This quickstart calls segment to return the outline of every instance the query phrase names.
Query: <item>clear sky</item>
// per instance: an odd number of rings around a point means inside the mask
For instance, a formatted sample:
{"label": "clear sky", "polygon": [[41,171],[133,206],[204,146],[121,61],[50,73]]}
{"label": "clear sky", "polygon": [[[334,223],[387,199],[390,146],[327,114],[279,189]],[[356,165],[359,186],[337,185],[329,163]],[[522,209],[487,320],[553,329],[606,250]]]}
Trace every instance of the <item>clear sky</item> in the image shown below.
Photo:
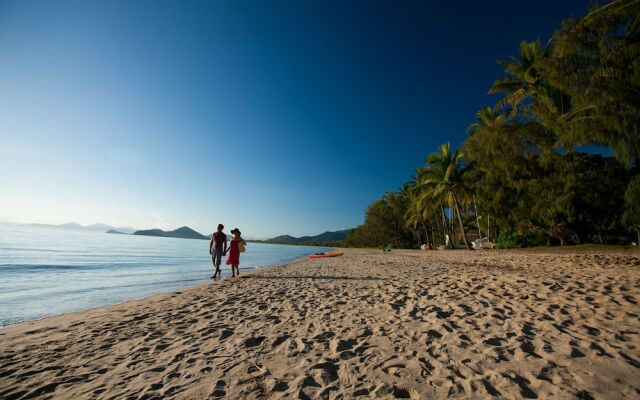
{"label": "clear sky", "polygon": [[366,206],[386,191],[398,188],[440,143],[448,141],[458,146],[478,109],[495,101],[485,93],[493,80],[502,73],[494,61],[516,53],[520,40],[547,39],[563,18],[585,14],[588,0],[520,2],[516,1],[202,1],[1,1],[0,6],[0,220],[53,223],[77,222],[171,229],[186,225],[208,234],[218,222],[241,229],[247,237],[268,237],[282,234],[303,235],[353,227],[361,223]]}

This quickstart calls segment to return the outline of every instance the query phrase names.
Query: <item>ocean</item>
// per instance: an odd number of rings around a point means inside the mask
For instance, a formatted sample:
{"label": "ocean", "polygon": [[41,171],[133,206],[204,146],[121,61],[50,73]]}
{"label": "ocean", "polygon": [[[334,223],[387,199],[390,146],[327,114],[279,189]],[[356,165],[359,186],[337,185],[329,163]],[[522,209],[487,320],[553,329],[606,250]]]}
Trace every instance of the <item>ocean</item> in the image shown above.
{"label": "ocean", "polygon": [[[28,226],[0,225],[0,326],[8,325],[142,298],[156,294],[212,282],[209,278],[214,272],[208,249],[209,242],[204,240],[109,234],[103,232],[71,229]],[[325,251],[329,248],[248,243],[246,252],[241,255],[240,272],[246,272],[254,269],[286,263],[313,253]],[[223,278],[230,275],[230,268],[223,257]]]}

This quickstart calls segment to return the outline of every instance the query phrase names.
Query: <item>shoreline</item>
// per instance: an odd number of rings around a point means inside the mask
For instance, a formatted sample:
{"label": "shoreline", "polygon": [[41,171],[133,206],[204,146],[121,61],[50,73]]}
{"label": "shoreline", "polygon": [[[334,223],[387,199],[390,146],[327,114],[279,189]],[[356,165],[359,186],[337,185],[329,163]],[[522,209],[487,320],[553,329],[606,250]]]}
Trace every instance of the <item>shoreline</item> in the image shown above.
{"label": "shoreline", "polygon": [[[212,282],[199,284],[192,286],[188,286],[181,289],[165,291],[139,298],[136,298],[102,306],[86,308],[81,310],[68,312],[56,315],[48,316],[36,319],[18,322],[16,323],[4,325],[0,325],[0,333],[7,328],[16,327],[20,325],[45,321],[51,319],[89,312],[95,310],[101,310],[123,305],[129,303],[149,300],[150,302],[154,298],[173,293],[177,293],[181,294],[186,291],[208,286],[220,284],[229,279],[234,279],[230,276],[226,276],[218,281],[214,281],[210,278],[207,279]],[[246,272],[242,272],[241,277],[259,271],[268,269],[281,267],[294,264],[305,260],[308,256],[299,257],[289,262],[260,267],[253,268]]]}
{"label": "shoreline", "polygon": [[235,278],[117,304],[9,326],[0,331],[0,358],[3,362],[0,398],[93,398],[160,397],[184,399],[203,398],[335,398],[382,398],[505,397],[608,398],[637,397],[640,393],[640,253],[613,253],[489,251],[470,252],[344,249],[345,256],[313,260],[304,258],[291,263],[254,270]]}

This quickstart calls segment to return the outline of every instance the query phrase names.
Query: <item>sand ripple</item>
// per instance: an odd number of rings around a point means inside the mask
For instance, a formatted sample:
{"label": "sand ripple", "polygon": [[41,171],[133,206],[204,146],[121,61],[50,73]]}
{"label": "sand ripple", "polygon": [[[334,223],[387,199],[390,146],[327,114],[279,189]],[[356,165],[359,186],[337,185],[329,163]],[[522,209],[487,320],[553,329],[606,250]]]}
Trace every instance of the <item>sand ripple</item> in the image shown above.
{"label": "sand ripple", "polygon": [[348,250],[342,258],[304,261],[204,286],[104,308],[47,319],[0,330],[0,399],[59,398],[134,399],[185,398],[399,398],[640,398],[640,253],[602,253],[478,251],[421,252]]}

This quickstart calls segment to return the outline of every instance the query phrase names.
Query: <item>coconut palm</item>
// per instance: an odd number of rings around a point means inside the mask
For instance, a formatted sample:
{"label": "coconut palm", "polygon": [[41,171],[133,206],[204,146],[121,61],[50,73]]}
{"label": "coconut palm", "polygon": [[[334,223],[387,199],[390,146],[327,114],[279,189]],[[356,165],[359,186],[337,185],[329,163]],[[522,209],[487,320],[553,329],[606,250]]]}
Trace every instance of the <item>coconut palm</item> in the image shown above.
{"label": "coconut palm", "polygon": [[[431,244],[429,232],[426,221],[429,221],[434,215],[435,208],[430,204],[425,204],[422,200],[422,196],[421,187],[415,183],[422,175],[422,168],[418,168],[412,181],[405,185],[404,189],[408,200],[408,206],[404,216],[406,225],[410,229],[417,231],[419,226],[423,229],[427,246],[431,248]],[[435,246],[435,237],[433,237],[433,243]]]}
{"label": "coconut palm", "polygon": [[400,230],[402,226],[403,219],[405,206],[405,200],[403,197],[402,193],[398,193],[390,191],[385,194],[384,199],[386,203],[388,212],[390,213],[391,220],[393,221],[393,228],[396,230]]}
{"label": "coconut palm", "polygon": [[406,227],[410,229],[412,232],[416,232],[416,236],[420,239],[420,235],[417,233],[421,224],[424,229],[425,237],[427,242],[429,242],[429,235],[423,220],[421,210],[417,201],[417,192],[411,189],[408,193],[408,197],[409,203],[404,215],[404,219]]}
{"label": "coconut palm", "polygon": [[506,122],[507,118],[504,114],[497,110],[493,108],[489,107],[484,107],[477,112],[476,115],[477,122],[470,125],[467,131],[470,135],[484,129],[493,129],[497,128],[501,126]]}
{"label": "coconut palm", "polygon": [[463,153],[458,150],[452,152],[450,143],[441,145],[439,152],[429,155],[426,161],[427,165],[421,178],[417,183],[423,190],[422,201],[430,201],[436,204],[443,203],[448,204],[454,208],[459,224],[461,233],[464,243],[468,249],[472,249],[465,234],[461,211],[461,204],[463,200],[469,197],[470,189],[465,183],[464,178],[471,166],[463,164]]}
{"label": "coconut palm", "polygon": [[515,108],[528,97],[535,97],[537,88],[542,81],[542,76],[538,70],[538,63],[543,59],[550,57],[552,48],[550,41],[544,46],[539,40],[532,42],[528,42],[524,41],[520,43],[520,53],[518,57],[510,57],[510,60],[499,60],[497,64],[501,65],[509,76],[497,79],[489,90],[490,94],[504,93],[505,95],[497,104],[497,108],[503,108],[508,104]]}

